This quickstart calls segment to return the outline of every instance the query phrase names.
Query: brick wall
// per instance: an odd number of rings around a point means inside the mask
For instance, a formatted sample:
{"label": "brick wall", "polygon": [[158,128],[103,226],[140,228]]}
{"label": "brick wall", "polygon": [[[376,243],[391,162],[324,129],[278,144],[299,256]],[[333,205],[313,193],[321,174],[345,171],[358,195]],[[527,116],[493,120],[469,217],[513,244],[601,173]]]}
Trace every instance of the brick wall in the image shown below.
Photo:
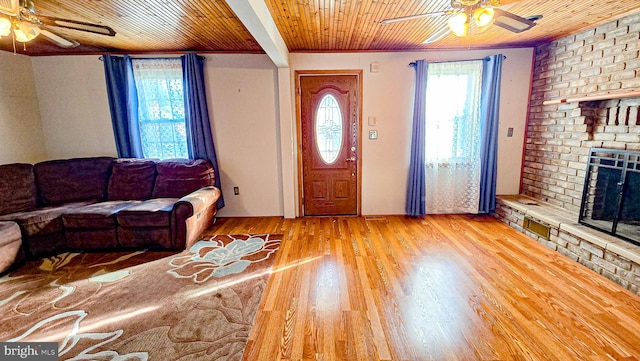
{"label": "brick wall", "polygon": [[619,91],[640,90],[640,14],[635,14],[541,46],[536,48],[529,119],[528,122],[522,184],[522,193],[578,213],[580,205],[589,149],[593,147],[640,150],[640,98],[586,102],[565,103],[554,105],[543,105],[543,101],[548,100]]}

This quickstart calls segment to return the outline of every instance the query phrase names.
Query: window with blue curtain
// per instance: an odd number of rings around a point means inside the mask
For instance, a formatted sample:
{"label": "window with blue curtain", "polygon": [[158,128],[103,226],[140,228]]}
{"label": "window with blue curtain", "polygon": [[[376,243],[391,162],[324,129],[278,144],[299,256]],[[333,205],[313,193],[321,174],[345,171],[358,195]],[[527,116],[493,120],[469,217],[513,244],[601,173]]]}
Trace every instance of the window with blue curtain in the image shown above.
{"label": "window with blue curtain", "polygon": [[427,213],[477,213],[479,200],[480,158],[480,103],[482,72],[482,60],[472,61],[438,63],[430,64],[427,74],[425,120],[425,149],[426,207]]}
{"label": "window with blue curtain", "polygon": [[188,149],[185,118],[182,63],[180,58],[170,58],[168,59],[132,59],[132,67],[137,91],[138,105],[138,124],[143,157],[164,159],[173,158],[188,158]]}
{"label": "window with blue curtain", "polygon": [[440,63],[428,63],[425,59],[409,64],[416,69],[415,91],[407,192],[406,199],[406,215],[418,217],[431,213],[492,213],[495,209],[497,166],[497,137],[499,117],[502,63],[505,57],[500,53],[483,59]]}
{"label": "window with blue curtain", "polygon": [[[221,190],[220,175],[208,110],[205,87],[204,58],[194,53],[190,53],[177,58],[133,59],[129,56],[103,55],[107,92],[118,156],[125,158],[179,158],[206,159],[212,164],[215,174],[215,186]],[[219,210],[224,207],[224,199],[222,195],[217,202]]]}

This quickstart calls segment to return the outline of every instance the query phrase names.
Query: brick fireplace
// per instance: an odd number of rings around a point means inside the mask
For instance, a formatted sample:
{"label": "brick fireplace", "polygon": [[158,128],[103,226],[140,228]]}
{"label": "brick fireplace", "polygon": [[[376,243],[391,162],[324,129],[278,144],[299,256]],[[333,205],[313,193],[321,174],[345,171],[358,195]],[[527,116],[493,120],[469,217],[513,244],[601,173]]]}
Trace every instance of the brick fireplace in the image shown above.
{"label": "brick fireplace", "polygon": [[521,193],[561,207],[578,215],[586,172],[589,152],[592,147],[633,150],[640,150],[640,97],[592,101],[579,101],[554,104],[547,104],[550,100],[609,93],[614,94],[640,90],[640,14],[636,14],[541,46],[536,49],[530,108],[526,138]]}
{"label": "brick fireplace", "polygon": [[[640,151],[640,95],[640,66],[640,14],[635,14],[537,47],[535,53],[529,116],[527,125],[520,195],[499,197],[496,215],[499,219],[562,254],[586,266],[640,295],[640,247],[577,223],[591,148],[605,148],[628,151]],[[548,233],[533,232],[525,226],[532,224],[547,229]],[[593,95],[604,95],[590,100]]]}
{"label": "brick fireplace", "polygon": [[613,235],[640,246],[640,153],[626,150],[599,148],[592,148],[590,153],[585,184],[579,218],[580,223]]}

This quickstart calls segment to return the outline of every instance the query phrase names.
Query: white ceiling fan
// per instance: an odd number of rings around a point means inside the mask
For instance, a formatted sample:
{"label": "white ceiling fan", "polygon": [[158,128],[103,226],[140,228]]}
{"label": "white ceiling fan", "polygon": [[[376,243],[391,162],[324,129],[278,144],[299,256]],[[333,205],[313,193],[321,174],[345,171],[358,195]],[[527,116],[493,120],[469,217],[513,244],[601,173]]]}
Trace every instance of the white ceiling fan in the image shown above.
{"label": "white ceiling fan", "polygon": [[109,36],[115,36],[115,32],[111,27],[68,19],[37,15],[34,8],[34,4],[33,0],[0,0],[0,37],[7,36],[12,36],[15,41],[25,43],[41,35],[58,46],[64,48],[72,48],[80,45],[77,41],[59,35],[55,33],[52,27],[64,28]]}
{"label": "white ceiling fan", "polygon": [[449,17],[446,25],[431,35],[424,43],[431,43],[440,40],[450,32],[457,36],[462,37],[467,35],[472,18],[474,24],[481,32],[493,24],[515,33],[526,31],[533,27],[542,16],[538,15],[529,17],[521,17],[505,10],[501,7],[512,4],[519,0],[451,0],[451,8],[440,11],[385,19],[379,22],[382,24],[386,24],[423,18],[428,17],[438,17],[445,16]]}

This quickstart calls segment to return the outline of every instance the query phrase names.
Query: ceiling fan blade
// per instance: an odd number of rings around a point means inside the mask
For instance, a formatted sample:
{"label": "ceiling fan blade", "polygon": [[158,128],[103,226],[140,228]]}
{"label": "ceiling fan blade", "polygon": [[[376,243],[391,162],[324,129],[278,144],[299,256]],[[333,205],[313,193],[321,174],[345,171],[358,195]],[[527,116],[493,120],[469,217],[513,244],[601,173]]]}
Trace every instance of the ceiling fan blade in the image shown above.
{"label": "ceiling fan blade", "polygon": [[54,17],[42,16],[38,16],[39,20],[45,25],[58,27],[94,33],[97,34],[109,36],[115,36],[116,32],[112,28],[107,26],[90,23],[67,19],[63,19]]}
{"label": "ceiling fan blade", "polygon": [[385,19],[381,21],[380,20],[380,24],[387,24],[395,22],[405,21],[423,18],[426,17],[434,17],[439,16],[450,15],[454,13],[456,11],[452,10],[445,10],[443,11],[433,12],[407,16],[392,18]]}
{"label": "ceiling fan blade", "polygon": [[44,36],[50,41],[63,48],[73,48],[79,46],[79,44],[77,41],[65,38],[54,33],[42,27],[41,28],[40,35]]}
{"label": "ceiling fan blade", "polygon": [[512,4],[521,1],[519,0],[498,0],[499,6],[504,6]]}
{"label": "ceiling fan blade", "polygon": [[17,0],[0,0],[0,13],[3,13],[10,16],[17,16],[20,10],[19,7],[19,1]]}
{"label": "ceiling fan blade", "polygon": [[436,42],[440,40],[449,34],[450,34],[450,30],[448,26],[446,24],[443,26],[435,32],[430,35],[427,39],[423,41],[423,44],[428,44]]}
{"label": "ceiling fan blade", "polygon": [[[506,11],[497,8],[493,10],[495,11],[494,20],[493,24],[515,33],[519,33],[530,29],[538,24],[533,20],[527,19]],[[536,18],[539,19],[541,16]]]}

